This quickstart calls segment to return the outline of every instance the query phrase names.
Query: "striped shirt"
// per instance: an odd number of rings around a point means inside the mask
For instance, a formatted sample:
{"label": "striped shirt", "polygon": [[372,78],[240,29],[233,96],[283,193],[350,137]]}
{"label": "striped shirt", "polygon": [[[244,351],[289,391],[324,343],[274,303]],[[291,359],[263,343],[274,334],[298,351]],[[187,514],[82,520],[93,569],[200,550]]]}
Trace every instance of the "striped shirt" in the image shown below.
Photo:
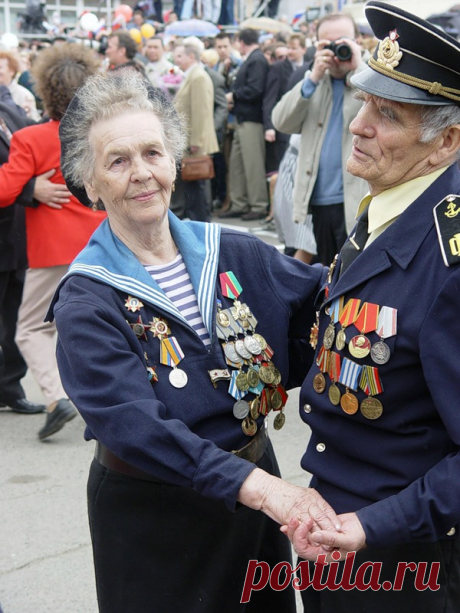
{"label": "striped shirt", "polygon": [[167,265],[146,265],[145,268],[171,301],[181,313],[195,331],[206,346],[210,345],[211,341],[200,312],[195,292],[191,283],[190,278],[181,254],[179,253],[175,259]]}

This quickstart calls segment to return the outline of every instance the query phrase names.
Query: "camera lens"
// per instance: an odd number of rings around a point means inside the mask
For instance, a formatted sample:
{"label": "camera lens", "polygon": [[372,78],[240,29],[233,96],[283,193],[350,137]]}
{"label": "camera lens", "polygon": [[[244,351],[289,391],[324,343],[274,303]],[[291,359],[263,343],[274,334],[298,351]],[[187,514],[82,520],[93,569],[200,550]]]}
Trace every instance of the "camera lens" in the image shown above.
{"label": "camera lens", "polygon": [[351,48],[348,44],[344,43],[343,43],[335,45],[335,50],[334,50],[337,57],[340,61],[349,61],[352,57],[352,52]]}

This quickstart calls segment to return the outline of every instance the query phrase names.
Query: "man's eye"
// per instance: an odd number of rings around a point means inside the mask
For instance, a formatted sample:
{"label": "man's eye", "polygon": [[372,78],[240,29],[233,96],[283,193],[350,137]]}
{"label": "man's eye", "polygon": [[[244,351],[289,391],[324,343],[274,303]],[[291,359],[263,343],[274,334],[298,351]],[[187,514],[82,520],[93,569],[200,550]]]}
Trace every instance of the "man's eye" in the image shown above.
{"label": "man's eye", "polygon": [[392,109],[385,108],[381,108],[380,111],[383,116],[389,120],[393,122],[395,122],[397,118],[396,115]]}

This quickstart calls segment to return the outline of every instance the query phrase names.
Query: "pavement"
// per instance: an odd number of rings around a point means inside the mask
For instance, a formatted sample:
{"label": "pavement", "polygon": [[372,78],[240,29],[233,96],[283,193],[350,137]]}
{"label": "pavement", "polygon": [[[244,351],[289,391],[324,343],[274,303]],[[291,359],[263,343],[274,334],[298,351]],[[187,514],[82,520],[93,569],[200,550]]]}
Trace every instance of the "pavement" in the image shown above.
{"label": "pavement", "polygon": [[[79,416],[70,422],[59,432],[44,441],[39,441],[37,434],[45,419],[45,415],[22,415],[0,408],[0,603],[4,613],[97,613],[92,557],[86,507],[86,483],[88,470],[94,451],[94,443],[83,441],[84,422]],[[298,390],[292,390],[286,410],[286,424],[282,430],[275,431],[270,417],[269,432],[277,454],[283,478],[302,486],[308,485],[309,477],[300,467],[300,459],[308,441],[309,434],[307,426],[301,422],[298,412]],[[28,373],[23,382],[29,400],[43,403],[43,397],[32,376]],[[245,224],[244,230],[266,232],[260,224]],[[278,246],[276,235],[270,234],[261,238]]]}

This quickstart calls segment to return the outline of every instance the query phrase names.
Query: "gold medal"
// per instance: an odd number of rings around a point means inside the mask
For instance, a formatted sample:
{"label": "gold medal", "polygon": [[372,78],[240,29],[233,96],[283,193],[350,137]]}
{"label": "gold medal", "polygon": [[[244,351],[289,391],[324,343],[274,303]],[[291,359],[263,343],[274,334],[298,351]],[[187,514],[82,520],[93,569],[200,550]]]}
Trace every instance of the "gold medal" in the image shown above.
{"label": "gold medal", "polygon": [[335,383],[332,383],[328,391],[328,395],[331,403],[336,406],[340,404],[341,397],[341,393],[339,388],[338,387]]}
{"label": "gold medal", "polygon": [[267,347],[267,343],[263,336],[261,335],[256,333],[251,336],[258,341],[261,347],[261,351],[264,351]]}
{"label": "gold medal", "polygon": [[274,365],[273,369],[274,377],[273,381],[273,385],[278,385],[281,383],[282,377],[280,372]]}
{"label": "gold medal", "polygon": [[340,405],[344,412],[350,415],[357,413],[359,407],[358,400],[354,395],[348,391],[342,395],[340,401]]}
{"label": "gold medal", "polygon": [[253,420],[255,420],[259,417],[260,411],[259,412],[260,406],[260,399],[261,398],[257,397],[250,403],[250,415]]}
{"label": "gold medal", "polygon": [[371,420],[378,419],[382,415],[383,411],[383,406],[381,402],[377,399],[371,396],[370,396],[361,402],[360,410],[364,417]]}
{"label": "gold medal", "polygon": [[250,367],[247,373],[247,378],[249,385],[249,387],[254,388],[258,386],[260,379],[258,372],[254,369]]}
{"label": "gold medal", "polygon": [[324,375],[321,373],[317,373],[314,378],[313,381],[313,387],[316,393],[323,393],[326,387],[326,381]]}
{"label": "gold medal", "polygon": [[340,351],[344,349],[346,345],[346,334],[344,329],[343,328],[338,331],[336,338],[336,348]]}
{"label": "gold medal", "polygon": [[283,404],[282,400],[282,396],[278,390],[274,390],[271,395],[271,404],[272,408],[276,411],[282,408]]}
{"label": "gold medal", "polygon": [[285,415],[283,411],[282,410],[275,418],[273,424],[275,430],[281,430],[283,427],[285,423]]}
{"label": "gold medal", "polygon": [[326,350],[330,350],[333,344],[335,337],[335,328],[333,323],[331,322],[325,331],[323,340],[323,344]]}
{"label": "gold medal", "polygon": [[230,320],[227,313],[224,311],[219,311],[217,314],[217,322],[223,327],[228,327],[230,324]]}
{"label": "gold medal", "polygon": [[242,429],[243,433],[247,436],[253,436],[256,434],[257,430],[257,422],[248,416],[242,422]]}
{"label": "gold medal", "polygon": [[370,354],[371,348],[371,344],[369,340],[365,335],[361,334],[352,338],[349,343],[348,348],[352,356],[356,358],[363,358]]}
{"label": "gold medal", "polygon": [[237,376],[235,381],[237,389],[241,391],[246,391],[248,390],[250,386],[248,380],[247,374],[245,372],[241,371]]}
{"label": "gold medal", "polygon": [[261,366],[259,370],[259,374],[260,380],[264,383],[269,385],[273,383],[274,378],[274,374],[272,368],[268,365],[261,365]]}

